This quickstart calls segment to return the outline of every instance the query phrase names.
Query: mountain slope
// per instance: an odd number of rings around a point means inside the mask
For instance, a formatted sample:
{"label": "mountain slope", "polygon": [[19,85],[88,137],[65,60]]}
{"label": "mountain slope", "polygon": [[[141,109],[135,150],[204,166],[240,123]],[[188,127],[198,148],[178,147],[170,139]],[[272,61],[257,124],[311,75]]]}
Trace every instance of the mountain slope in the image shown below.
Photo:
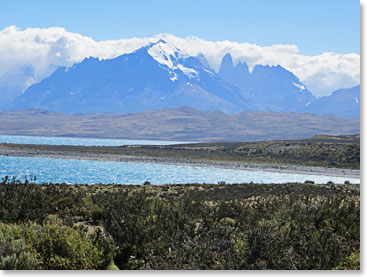
{"label": "mountain slope", "polygon": [[318,114],[332,114],[340,116],[346,118],[360,117],[360,86],[356,86],[348,89],[341,89],[334,92],[328,96],[321,97],[309,103],[299,111],[308,112]]}

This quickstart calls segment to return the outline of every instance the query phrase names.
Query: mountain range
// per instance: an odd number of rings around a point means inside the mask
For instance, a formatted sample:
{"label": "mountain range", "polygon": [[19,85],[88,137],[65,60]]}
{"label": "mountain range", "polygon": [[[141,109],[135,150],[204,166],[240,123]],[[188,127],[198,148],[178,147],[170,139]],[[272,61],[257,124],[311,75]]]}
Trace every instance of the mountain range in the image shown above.
{"label": "mountain range", "polygon": [[128,54],[125,54],[113,59],[101,60],[94,58],[87,58],[81,62],[68,68],[60,67],[50,76],[39,83],[31,85],[23,94],[18,96],[6,109],[43,109],[56,112],[67,113],[134,113],[149,110],[175,108],[186,106],[205,111],[212,111],[216,110],[230,115],[247,110],[257,111],[294,112],[324,114],[331,114],[347,118],[359,117],[360,90],[359,86],[349,89],[339,90],[326,97],[316,98],[294,74],[280,66],[271,66],[257,65],[250,71],[246,63],[233,64],[232,57],[228,54],[224,56],[218,73],[211,68],[203,55],[189,56],[173,45],[163,40],[159,40]]}

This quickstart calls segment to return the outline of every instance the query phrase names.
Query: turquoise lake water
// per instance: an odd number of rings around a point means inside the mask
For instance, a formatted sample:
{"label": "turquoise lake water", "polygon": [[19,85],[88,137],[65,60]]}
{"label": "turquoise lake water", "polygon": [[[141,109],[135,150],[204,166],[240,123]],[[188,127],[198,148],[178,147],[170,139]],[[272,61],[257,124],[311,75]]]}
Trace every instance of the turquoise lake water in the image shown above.
{"label": "turquoise lake water", "polygon": [[109,146],[132,145],[166,145],[175,144],[188,143],[190,142],[172,141],[150,140],[137,140],[115,139],[107,139],[85,138],[56,137],[23,136],[10,136],[0,135],[0,143],[7,143],[30,144],[37,144],[60,145],[67,145],[90,146]]}
{"label": "turquoise lake water", "polygon": [[[329,181],[336,183],[343,183],[347,181],[354,183],[359,183],[360,179],[315,175],[271,172],[250,170],[238,170],[204,167],[186,166],[144,163],[129,163],[81,160],[42,158],[17,157],[0,156],[0,178],[7,176],[15,176],[24,181],[24,177],[32,175],[37,177],[37,182],[63,182],[71,184],[76,184],[80,183],[87,184],[101,183],[106,184],[110,183],[127,184],[142,184],[147,181],[157,185],[165,184],[186,183],[215,183],[223,181],[229,183],[241,183],[245,182],[268,183],[303,182],[310,179],[316,183],[326,183]],[[146,144],[165,145],[179,142],[158,141],[99,139],[73,138],[38,137],[14,136],[0,136],[0,142],[38,144],[91,145],[106,145],[111,146],[133,144]]]}
{"label": "turquoise lake water", "polygon": [[165,184],[186,183],[216,183],[222,181],[229,183],[240,183],[245,182],[266,183],[303,182],[307,180],[311,180],[317,183],[325,183],[329,181],[336,183],[343,183],[347,180],[353,183],[359,183],[359,179],[300,174],[282,173],[259,171],[252,171],[212,168],[189,166],[168,165],[147,163],[131,163],[111,162],[84,160],[78,160],[43,158],[15,157],[0,156],[0,177],[9,176],[16,176],[20,179],[24,179],[24,175],[31,176],[29,175],[37,176],[37,182],[63,182],[73,184],[81,183],[86,184],[102,183],[135,184],[142,184],[147,181],[157,185]]}

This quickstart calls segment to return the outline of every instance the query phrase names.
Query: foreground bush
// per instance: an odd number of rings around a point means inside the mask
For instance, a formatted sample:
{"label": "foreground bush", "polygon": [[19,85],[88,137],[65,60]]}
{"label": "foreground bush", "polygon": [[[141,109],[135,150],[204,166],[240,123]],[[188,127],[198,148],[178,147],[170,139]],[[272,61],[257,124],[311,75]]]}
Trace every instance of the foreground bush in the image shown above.
{"label": "foreground bush", "polygon": [[36,264],[36,254],[31,248],[27,246],[23,239],[21,239],[20,228],[16,226],[0,224],[0,269],[5,270],[13,270],[17,269],[22,270],[35,268]]}
{"label": "foreground bush", "polygon": [[68,269],[99,269],[103,257],[101,252],[83,230],[69,227],[58,224],[49,224],[41,225],[31,223],[18,225],[6,224],[0,224],[0,269],[45,269],[49,270]]}

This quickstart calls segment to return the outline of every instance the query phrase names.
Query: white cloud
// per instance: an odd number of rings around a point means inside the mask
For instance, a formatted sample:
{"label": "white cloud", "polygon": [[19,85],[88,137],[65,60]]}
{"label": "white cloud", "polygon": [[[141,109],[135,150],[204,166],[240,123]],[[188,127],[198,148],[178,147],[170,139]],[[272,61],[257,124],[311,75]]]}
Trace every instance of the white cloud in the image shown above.
{"label": "white cloud", "polygon": [[134,38],[96,42],[91,38],[67,31],[63,28],[56,27],[50,28],[29,28],[21,30],[13,25],[0,31],[0,84],[14,79],[14,86],[24,90],[26,86],[39,81],[51,74],[58,66],[68,66],[81,61],[86,57],[113,58],[122,54],[131,52],[149,43],[162,38],[169,42],[190,55],[197,55],[202,52],[207,58],[210,65],[217,70],[223,56],[227,53],[231,53],[234,62],[245,61],[251,69],[256,64],[281,65],[292,72],[316,95],[325,95],[337,89],[344,87],[350,87],[360,83],[360,56],[356,54],[323,53],[315,56],[308,56],[300,54],[297,45],[275,45],[264,47],[248,43],[241,43],[226,41],[206,41],[196,37],[179,38],[169,34],[160,34],[153,37],[141,38]]}

